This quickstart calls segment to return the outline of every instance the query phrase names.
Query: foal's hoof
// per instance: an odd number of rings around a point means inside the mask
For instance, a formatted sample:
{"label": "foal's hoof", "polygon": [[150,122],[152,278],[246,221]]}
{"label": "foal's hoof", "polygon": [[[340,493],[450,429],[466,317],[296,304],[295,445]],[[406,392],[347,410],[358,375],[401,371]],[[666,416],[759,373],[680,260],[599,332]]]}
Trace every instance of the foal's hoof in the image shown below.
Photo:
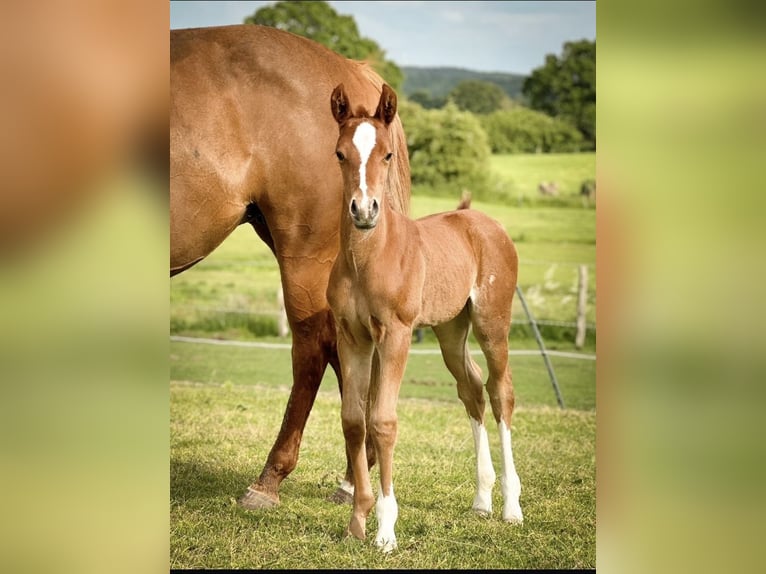
{"label": "foal's hoof", "polygon": [[347,491],[340,487],[338,487],[336,491],[332,494],[327,497],[328,501],[338,504],[349,504],[353,503],[353,494]]}
{"label": "foal's hoof", "polygon": [[366,528],[366,521],[356,516],[352,516],[351,520],[345,533],[345,537],[352,536],[357,539],[361,540],[365,540],[366,536],[365,530]]}
{"label": "foal's hoof", "polygon": [[376,538],[375,543],[379,550],[383,553],[389,553],[397,548],[397,542],[395,537],[392,533],[390,536],[384,536],[378,535]]}
{"label": "foal's hoof", "polygon": [[504,509],[503,514],[503,520],[508,523],[513,524],[523,524],[523,515],[520,507],[517,506],[513,508]]}
{"label": "foal's hoof", "polygon": [[237,503],[242,507],[249,510],[261,510],[275,507],[280,504],[278,495],[271,495],[253,488],[254,487],[249,487],[245,494],[238,499]]}

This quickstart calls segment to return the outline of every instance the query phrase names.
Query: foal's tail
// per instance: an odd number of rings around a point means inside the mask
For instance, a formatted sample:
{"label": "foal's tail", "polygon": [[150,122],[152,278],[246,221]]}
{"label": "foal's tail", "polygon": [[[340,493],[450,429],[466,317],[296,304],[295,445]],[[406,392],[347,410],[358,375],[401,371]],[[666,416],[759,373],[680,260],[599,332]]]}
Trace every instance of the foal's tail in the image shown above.
{"label": "foal's tail", "polygon": [[467,190],[463,190],[461,200],[457,207],[458,210],[463,209],[469,209],[471,205],[471,192]]}

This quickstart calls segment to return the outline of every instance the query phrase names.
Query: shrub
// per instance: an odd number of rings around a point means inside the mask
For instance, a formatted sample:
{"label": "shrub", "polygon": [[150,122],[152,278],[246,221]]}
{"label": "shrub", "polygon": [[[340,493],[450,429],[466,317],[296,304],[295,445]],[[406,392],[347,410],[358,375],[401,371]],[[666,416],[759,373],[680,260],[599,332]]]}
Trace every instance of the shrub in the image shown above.
{"label": "shrub", "polygon": [[461,189],[469,189],[477,198],[490,186],[490,167],[489,160],[491,153],[486,134],[477,117],[472,113],[460,111],[454,103],[448,102],[443,109],[426,110],[414,102],[404,101],[400,104],[399,112],[407,137],[412,182],[413,186],[429,186],[438,194],[460,195]]}
{"label": "shrub", "polygon": [[564,153],[580,151],[584,144],[583,136],[575,127],[562,120],[550,117],[545,114],[522,107],[498,111],[480,118],[481,124],[487,134],[492,153]]}

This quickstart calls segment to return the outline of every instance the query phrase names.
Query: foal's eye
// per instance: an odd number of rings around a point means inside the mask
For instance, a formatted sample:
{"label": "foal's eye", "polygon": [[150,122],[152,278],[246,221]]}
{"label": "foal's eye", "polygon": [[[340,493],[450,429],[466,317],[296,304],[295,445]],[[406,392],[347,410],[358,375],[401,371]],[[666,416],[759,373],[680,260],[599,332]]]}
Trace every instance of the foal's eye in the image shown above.
{"label": "foal's eye", "polygon": [[385,161],[388,162],[390,161],[393,155],[392,151],[391,153],[390,151],[384,158]]}
{"label": "foal's eye", "polygon": [[340,151],[336,151],[335,154],[338,159],[338,160],[342,162],[345,158],[344,154]]}

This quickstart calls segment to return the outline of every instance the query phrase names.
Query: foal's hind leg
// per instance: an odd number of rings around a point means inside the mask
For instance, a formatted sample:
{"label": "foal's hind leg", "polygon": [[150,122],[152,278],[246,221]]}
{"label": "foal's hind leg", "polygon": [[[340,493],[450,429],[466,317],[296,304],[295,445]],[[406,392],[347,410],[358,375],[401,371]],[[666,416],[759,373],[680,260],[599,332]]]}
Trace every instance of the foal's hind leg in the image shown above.
{"label": "foal's hind leg", "polygon": [[513,458],[511,440],[511,419],[515,402],[511,373],[508,363],[508,337],[510,322],[510,304],[502,306],[507,310],[507,316],[498,317],[497,313],[485,317],[474,310],[472,316],[473,332],[482,349],[487,361],[488,371],[487,389],[493,414],[498,426],[502,457],[501,487],[504,501],[503,510],[503,520],[518,524],[524,520],[519,502],[521,487],[520,480],[516,471]]}
{"label": "foal's hind leg", "polygon": [[487,431],[484,422],[484,412],[485,406],[480,368],[472,359],[467,347],[467,340],[470,323],[467,307],[456,318],[449,322],[433,328],[439,342],[445,364],[457,382],[458,395],[464,405],[470,420],[476,454],[477,473],[476,477],[477,485],[476,494],[472,506],[473,510],[482,514],[490,514],[492,510],[492,490],[496,476],[491,460]]}

